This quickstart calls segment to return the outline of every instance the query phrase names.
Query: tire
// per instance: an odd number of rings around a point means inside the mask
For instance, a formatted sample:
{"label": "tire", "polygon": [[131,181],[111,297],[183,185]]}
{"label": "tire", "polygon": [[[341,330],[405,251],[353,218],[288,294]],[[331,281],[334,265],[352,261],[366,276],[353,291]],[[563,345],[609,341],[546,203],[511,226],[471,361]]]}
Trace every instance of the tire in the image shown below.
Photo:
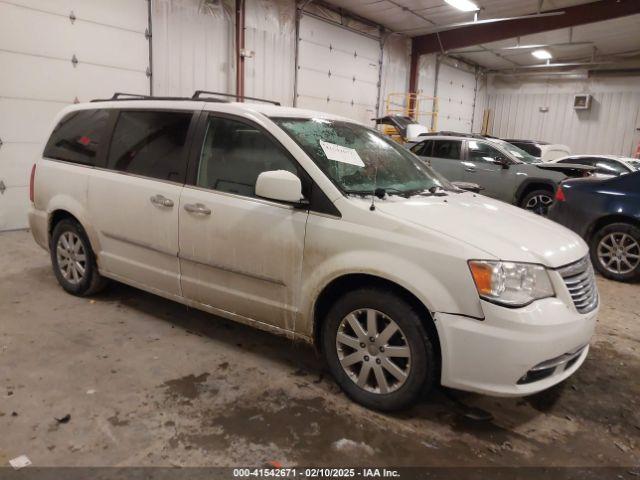
{"label": "tire", "polygon": [[600,228],[592,237],[590,243],[590,253],[592,262],[598,272],[605,277],[614,280],[624,282],[635,282],[640,281],[640,228],[627,223],[613,223]]}
{"label": "tire", "polygon": [[544,189],[539,189],[527,193],[520,202],[520,207],[542,216],[546,217],[549,209],[553,203],[554,199],[554,194],[552,191]]}
{"label": "tire", "polygon": [[[407,302],[393,293],[379,288],[361,288],[347,293],[337,300],[328,313],[322,326],[322,350],[330,371],[344,392],[354,401],[372,409],[383,411],[392,411],[406,408],[412,404],[425,392],[431,389],[437,376],[437,364],[434,354],[434,342],[423,326],[420,314]],[[367,324],[370,312],[375,318],[375,335],[369,335],[371,330]],[[400,329],[385,340],[391,330],[385,330],[393,324]],[[362,327],[358,335],[352,326],[354,319]],[[391,370],[405,374],[402,380],[391,374]],[[362,377],[367,381],[361,387],[356,382]],[[342,341],[347,343],[338,343],[338,334]],[[409,353],[409,358],[400,356]],[[351,364],[343,368],[342,363]],[[394,347],[394,355],[389,354]],[[379,381],[380,374],[384,380]],[[366,367],[367,376],[363,371]]]}
{"label": "tire", "polygon": [[50,253],[53,270],[58,282],[66,292],[78,296],[87,296],[97,293],[106,286],[107,280],[99,274],[95,256],[85,231],[77,221],[70,219],[63,219],[55,225],[51,238]]}

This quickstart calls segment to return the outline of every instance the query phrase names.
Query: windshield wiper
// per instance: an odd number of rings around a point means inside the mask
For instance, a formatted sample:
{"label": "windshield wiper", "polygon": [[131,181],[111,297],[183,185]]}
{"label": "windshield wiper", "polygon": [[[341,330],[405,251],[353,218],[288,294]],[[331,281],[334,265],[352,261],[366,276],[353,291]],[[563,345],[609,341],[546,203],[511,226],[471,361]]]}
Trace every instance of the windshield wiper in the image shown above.
{"label": "windshield wiper", "polygon": [[430,195],[439,196],[445,196],[449,194],[439,186],[435,186],[428,189],[422,188],[410,190],[402,190],[392,187],[379,187],[374,190],[376,191],[368,190],[346,190],[344,193],[358,195],[369,195],[374,194],[377,198],[382,199],[387,195],[395,195],[407,198],[415,195],[432,196]]}

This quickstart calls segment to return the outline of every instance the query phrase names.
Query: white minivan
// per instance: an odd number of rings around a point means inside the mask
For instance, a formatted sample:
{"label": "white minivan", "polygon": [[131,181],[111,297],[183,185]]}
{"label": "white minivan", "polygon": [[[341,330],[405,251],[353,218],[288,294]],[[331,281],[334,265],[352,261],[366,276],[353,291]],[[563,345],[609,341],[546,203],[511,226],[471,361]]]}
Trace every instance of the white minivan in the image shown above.
{"label": "white minivan", "polygon": [[35,241],[49,252],[56,277],[67,293],[91,295],[112,279],[227,318],[315,344],[338,383],[353,400],[380,411],[404,408],[436,384],[498,396],[525,396],[553,386],[573,374],[585,360],[596,322],[598,295],[586,243],[568,229],[513,206],[454,187],[408,151],[371,128],[334,115],[272,105],[226,102],[199,92],[191,98],[120,97],[67,107],[58,115],[42,155],[32,169],[30,224]]}

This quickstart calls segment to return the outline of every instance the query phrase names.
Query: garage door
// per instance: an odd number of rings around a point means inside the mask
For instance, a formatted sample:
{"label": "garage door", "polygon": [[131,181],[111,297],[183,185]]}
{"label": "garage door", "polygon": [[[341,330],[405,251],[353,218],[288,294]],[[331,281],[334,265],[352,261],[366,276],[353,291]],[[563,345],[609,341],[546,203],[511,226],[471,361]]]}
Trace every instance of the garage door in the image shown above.
{"label": "garage door", "polygon": [[437,129],[443,131],[451,131],[467,133],[472,133],[472,128],[476,83],[475,73],[443,63],[439,65],[437,94],[439,107],[439,112]]}
{"label": "garage door", "polygon": [[378,40],[353,32],[307,15],[303,15],[300,25],[296,106],[333,113],[368,123],[376,116],[376,104],[378,92],[380,45]]}
{"label": "garage door", "polygon": [[22,228],[27,225],[26,213],[28,206],[28,179],[31,166],[38,155],[53,117],[61,108],[76,101],[87,101],[94,98],[111,96],[114,91],[149,93],[149,80],[146,73],[149,62],[148,41],[144,34],[148,26],[148,6],[146,0],[0,0],[0,176],[0,230]]}

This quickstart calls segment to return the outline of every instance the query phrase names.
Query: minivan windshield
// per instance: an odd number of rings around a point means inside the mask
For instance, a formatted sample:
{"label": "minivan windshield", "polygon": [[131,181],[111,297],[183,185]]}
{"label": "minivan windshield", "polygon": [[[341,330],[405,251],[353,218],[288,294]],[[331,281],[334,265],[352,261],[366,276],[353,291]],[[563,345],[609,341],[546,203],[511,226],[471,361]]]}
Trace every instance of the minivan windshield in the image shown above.
{"label": "minivan windshield", "polygon": [[409,151],[374,130],[355,123],[317,118],[272,118],[312,159],[325,174],[346,194],[367,195],[383,189],[385,194],[407,196],[417,194],[428,194],[440,189],[449,190],[457,190],[450,183],[422,162]]}

